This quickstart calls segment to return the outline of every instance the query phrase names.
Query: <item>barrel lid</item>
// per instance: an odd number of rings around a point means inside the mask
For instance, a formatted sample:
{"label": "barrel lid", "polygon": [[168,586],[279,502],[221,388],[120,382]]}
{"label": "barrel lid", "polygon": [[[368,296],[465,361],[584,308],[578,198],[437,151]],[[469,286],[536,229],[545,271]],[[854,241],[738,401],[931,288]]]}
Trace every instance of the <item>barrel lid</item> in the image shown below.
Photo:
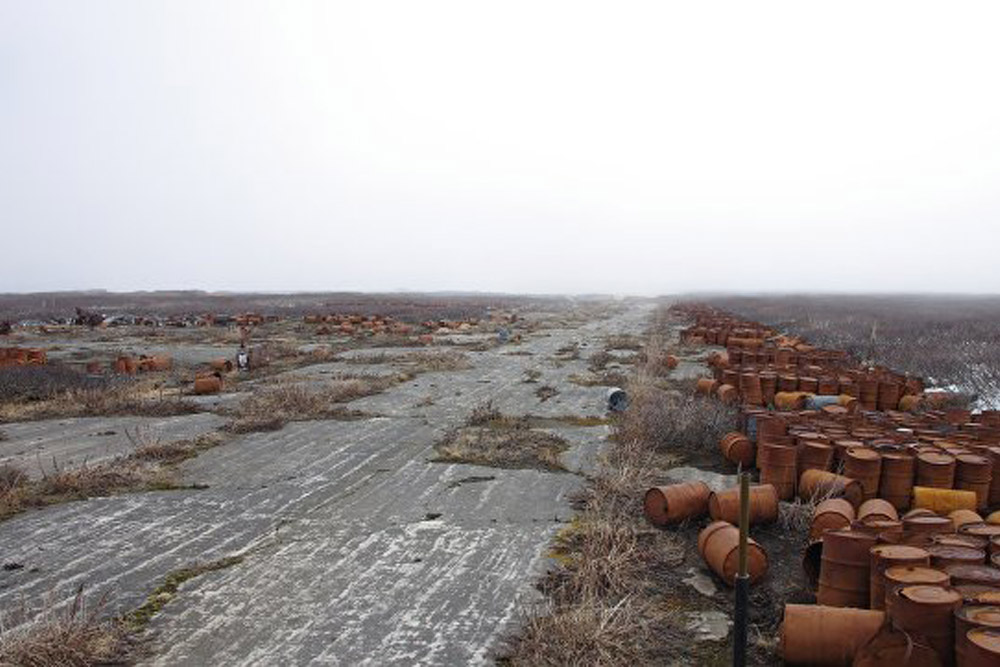
{"label": "barrel lid", "polygon": [[904,523],[908,525],[937,526],[942,526],[945,524],[951,525],[952,524],[951,520],[945,517],[941,517],[936,515],[917,515],[904,518]]}
{"label": "barrel lid", "polygon": [[933,556],[944,558],[960,558],[968,560],[972,560],[985,561],[986,555],[984,551],[970,546],[961,546],[937,543],[928,546],[927,551]]}
{"label": "barrel lid", "polygon": [[959,563],[946,566],[944,570],[952,577],[968,580],[973,579],[984,582],[995,582],[1000,583],[1000,569],[977,563]]}
{"label": "barrel lid", "polygon": [[957,458],[960,462],[972,465],[989,465],[990,460],[982,456],[974,454],[960,454]]}
{"label": "barrel lid", "polygon": [[955,611],[958,617],[981,626],[990,627],[1000,627],[1000,606],[994,605],[967,605]]}
{"label": "barrel lid", "polygon": [[923,566],[893,566],[886,570],[885,574],[888,579],[900,582],[934,582],[947,583],[949,580],[949,574],[940,570]]}
{"label": "barrel lid", "polygon": [[863,447],[851,447],[847,449],[847,455],[853,458],[870,461],[877,460],[880,458],[880,454],[874,450]]}
{"label": "barrel lid", "polygon": [[874,542],[876,540],[875,536],[865,532],[848,529],[838,529],[840,530],[827,531],[823,537],[824,540],[828,538],[849,540],[866,541]]}
{"label": "barrel lid", "polygon": [[949,465],[955,462],[955,458],[947,454],[936,452],[925,452],[918,455],[919,460],[930,465]]}
{"label": "barrel lid", "polygon": [[918,547],[908,545],[888,544],[882,544],[871,548],[871,553],[876,554],[881,558],[886,559],[910,559],[926,557],[929,555],[926,550]]}
{"label": "barrel lid", "polygon": [[904,586],[899,592],[900,595],[914,602],[924,604],[940,604],[945,603],[960,602],[962,598],[960,594],[956,591],[947,589],[941,586],[925,584],[915,584],[917,585]]}
{"label": "barrel lid", "polygon": [[966,636],[968,641],[973,644],[989,653],[992,653],[1000,656],[1000,632],[994,629],[981,627],[979,628],[974,628],[968,631]]}
{"label": "barrel lid", "polygon": [[984,536],[993,536],[1000,535],[1000,525],[986,524],[967,524],[958,529],[960,533],[965,534]]}
{"label": "barrel lid", "polygon": [[937,534],[932,536],[933,542],[937,544],[969,547],[979,549],[984,549],[987,545],[986,539],[980,536],[964,534]]}

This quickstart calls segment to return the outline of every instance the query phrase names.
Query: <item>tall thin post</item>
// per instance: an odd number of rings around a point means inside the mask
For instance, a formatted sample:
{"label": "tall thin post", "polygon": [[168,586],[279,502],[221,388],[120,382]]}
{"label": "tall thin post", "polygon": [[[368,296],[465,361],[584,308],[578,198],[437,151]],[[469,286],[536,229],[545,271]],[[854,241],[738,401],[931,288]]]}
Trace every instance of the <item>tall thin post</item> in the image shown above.
{"label": "tall thin post", "polygon": [[733,667],[746,667],[747,626],[749,583],[748,565],[747,561],[750,499],[750,474],[745,472],[740,474],[739,562],[738,571],[735,580],[735,604],[733,650]]}

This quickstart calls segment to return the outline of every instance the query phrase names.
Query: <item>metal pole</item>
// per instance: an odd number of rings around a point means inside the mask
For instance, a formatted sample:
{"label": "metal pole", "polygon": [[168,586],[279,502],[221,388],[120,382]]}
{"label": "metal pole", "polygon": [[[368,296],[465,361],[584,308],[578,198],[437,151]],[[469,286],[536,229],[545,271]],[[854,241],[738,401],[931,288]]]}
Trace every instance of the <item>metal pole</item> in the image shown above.
{"label": "metal pole", "polygon": [[735,581],[735,606],[733,652],[733,667],[746,667],[747,622],[749,585],[749,577],[747,567],[747,563],[750,496],[750,474],[745,472],[740,475],[739,566]]}

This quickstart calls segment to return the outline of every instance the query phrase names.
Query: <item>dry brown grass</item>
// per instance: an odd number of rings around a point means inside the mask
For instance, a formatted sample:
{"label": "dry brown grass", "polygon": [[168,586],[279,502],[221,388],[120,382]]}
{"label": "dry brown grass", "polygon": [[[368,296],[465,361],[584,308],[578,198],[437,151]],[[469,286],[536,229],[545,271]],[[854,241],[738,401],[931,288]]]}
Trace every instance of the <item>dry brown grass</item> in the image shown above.
{"label": "dry brown grass", "polygon": [[198,405],[182,398],[179,393],[162,391],[147,381],[117,383],[98,388],[69,390],[43,400],[33,401],[11,401],[0,403],[0,421],[27,421],[89,416],[148,416],[161,417],[196,413],[201,409]]}
{"label": "dry brown grass", "polygon": [[645,342],[642,337],[634,334],[618,334],[614,335],[610,335],[605,338],[605,350],[626,350],[641,351],[645,346]]}
{"label": "dry brown grass", "polygon": [[90,465],[85,465],[71,469],[57,469],[52,473],[46,473],[39,479],[33,479],[21,468],[8,464],[0,466],[0,521],[31,508],[39,508],[60,503],[131,492],[174,489],[179,487],[175,465],[221,443],[223,439],[220,433],[210,433],[193,439],[164,443],[141,436],[134,436],[135,449],[132,453]]}
{"label": "dry brown grass", "polygon": [[720,463],[717,447],[722,435],[736,428],[738,409],[718,401],[689,393],[663,390],[651,375],[640,371],[629,384],[630,409],[624,415],[621,426],[620,438],[643,443],[646,448],[673,454],[688,461],[716,466]]}
{"label": "dry brown grass", "polygon": [[62,608],[50,603],[30,620],[25,620],[29,613],[26,609],[8,619],[0,619],[0,662],[1,667],[89,667],[93,665],[126,664],[134,658],[134,641],[121,623],[104,617],[107,598],[101,596],[94,605],[88,605],[81,588],[70,604]]}
{"label": "dry brown grass", "polygon": [[414,373],[451,371],[464,370],[471,367],[468,355],[458,350],[448,350],[437,352],[418,351],[399,354],[391,354],[383,351],[375,353],[350,357],[346,361],[351,364],[397,364]]}
{"label": "dry brown grass", "polygon": [[284,382],[256,389],[228,413],[233,419],[224,427],[227,431],[235,433],[275,430],[279,429],[288,422],[317,419],[353,419],[364,417],[364,413],[347,409],[341,404],[366,396],[377,394],[410,376],[405,375],[376,375],[341,377],[323,385],[314,387],[299,383]]}
{"label": "dry brown grass", "polygon": [[160,490],[176,488],[176,480],[173,471],[126,456],[99,463],[66,470],[58,470],[39,479],[29,479],[27,475],[11,466],[5,466],[4,477],[17,478],[17,482],[6,487],[0,487],[0,521],[30,508],[37,508],[64,502],[145,490]]}
{"label": "dry brown grass", "polygon": [[527,610],[520,632],[509,640],[500,661],[512,665],[554,665],[577,664],[614,665],[654,664],[663,662],[682,625],[677,606],[671,600],[664,573],[683,561],[684,549],[675,535],[651,528],[643,518],[641,500],[643,492],[672,460],[648,451],[636,443],[617,442],[605,458],[598,474],[577,499],[582,511],[559,535],[552,553],[559,567],[542,583],[546,601]]}
{"label": "dry brown grass", "polygon": [[437,454],[433,461],[448,463],[465,463],[502,468],[534,468],[555,471],[564,471],[559,455],[568,448],[566,440],[545,431],[533,428],[532,420],[527,417],[513,417],[500,414],[489,402],[474,408],[464,427],[456,430],[435,446]]}
{"label": "dry brown grass", "polygon": [[595,473],[577,499],[579,514],[558,536],[551,554],[558,565],[541,584],[546,600],[527,611],[521,630],[509,640],[499,661],[513,665],[613,665],[666,664],[689,659],[692,665],[707,657],[701,648],[696,658],[684,612],[691,610],[678,595],[675,570],[684,560],[687,546],[681,533],[653,528],[645,519],[641,502],[648,487],[662,483],[667,471],[678,463],[701,455],[716,460],[718,438],[735,425],[736,411],[716,402],[695,400],[661,388],[652,367],[661,362],[666,336],[651,338],[644,363],[629,379],[630,408],[615,422],[615,434]]}

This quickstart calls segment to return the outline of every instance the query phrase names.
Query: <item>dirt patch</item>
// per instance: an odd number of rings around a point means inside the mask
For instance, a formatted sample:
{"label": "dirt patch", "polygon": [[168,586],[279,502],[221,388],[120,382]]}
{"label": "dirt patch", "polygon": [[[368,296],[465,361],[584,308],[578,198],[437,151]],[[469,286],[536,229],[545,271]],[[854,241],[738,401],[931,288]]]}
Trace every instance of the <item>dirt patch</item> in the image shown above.
{"label": "dirt patch", "polygon": [[451,433],[435,446],[437,454],[431,461],[446,463],[465,463],[502,468],[530,468],[554,471],[565,471],[559,455],[570,447],[561,437],[533,428],[530,418],[501,415],[490,403],[475,408],[465,425]]}
{"label": "dirt patch", "polygon": [[535,395],[539,398],[539,402],[544,402],[558,395],[559,391],[553,387],[548,385],[542,385],[535,391]]}

